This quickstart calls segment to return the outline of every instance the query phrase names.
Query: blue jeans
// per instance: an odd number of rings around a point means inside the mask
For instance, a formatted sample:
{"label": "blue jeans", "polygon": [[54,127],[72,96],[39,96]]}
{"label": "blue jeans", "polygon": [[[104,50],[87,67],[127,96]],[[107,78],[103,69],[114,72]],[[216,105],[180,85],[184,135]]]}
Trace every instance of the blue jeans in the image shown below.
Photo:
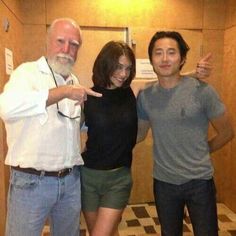
{"label": "blue jeans", "polygon": [[56,236],[78,236],[79,234],[80,215],[81,205],[80,167],[74,167],[72,171],[66,176],[62,178],[54,177],[39,176],[18,171],[11,169],[11,175],[8,196],[8,210],[6,228],[6,236],[40,236],[44,225],[47,219],[49,219],[50,225],[51,235]]}
{"label": "blue jeans", "polygon": [[194,233],[195,236],[218,236],[218,223],[217,219],[216,196],[216,192],[215,185],[213,179],[207,180],[192,180],[186,183],[181,185],[177,185],[171,184],[154,179],[154,194],[157,212],[161,226],[161,230],[162,236],[183,236],[183,227],[184,207],[187,206],[187,207],[192,224]]}

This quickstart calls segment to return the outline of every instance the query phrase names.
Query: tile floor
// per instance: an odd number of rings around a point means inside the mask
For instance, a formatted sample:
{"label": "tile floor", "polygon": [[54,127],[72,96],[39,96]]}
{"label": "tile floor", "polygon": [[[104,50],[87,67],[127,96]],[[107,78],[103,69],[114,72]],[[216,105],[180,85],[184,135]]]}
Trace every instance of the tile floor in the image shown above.
{"label": "tile floor", "polygon": [[[155,236],[161,236],[160,231],[160,227],[158,219],[156,216],[156,212],[155,207],[153,203],[142,204],[129,205],[124,212],[122,222],[120,223],[119,230],[120,236],[142,236],[146,235]],[[234,213],[223,204],[218,203],[218,214],[219,232],[219,236],[236,236],[236,213]],[[189,217],[187,215],[184,221],[184,236],[193,236],[192,229]],[[81,236],[89,236],[86,230],[86,226],[82,215],[81,224]],[[50,235],[48,226],[45,226],[43,236],[48,236]]]}

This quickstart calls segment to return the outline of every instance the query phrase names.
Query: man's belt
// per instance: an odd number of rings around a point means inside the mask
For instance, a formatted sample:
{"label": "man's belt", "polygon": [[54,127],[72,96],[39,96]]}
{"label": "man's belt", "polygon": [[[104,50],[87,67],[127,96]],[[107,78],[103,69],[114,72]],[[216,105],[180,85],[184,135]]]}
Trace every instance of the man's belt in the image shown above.
{"label": "man's belt", "polygon": [[45,171],[37,170],[33,168],[22,168],[18,166],[14,167],[13,165],[11,168],[18,171],[22,172],[36,175],[41,176],[46,176],[57,177],[62,178],[69,174],[72,170],[74,168],[61,169],[63,170],[55,171]]}

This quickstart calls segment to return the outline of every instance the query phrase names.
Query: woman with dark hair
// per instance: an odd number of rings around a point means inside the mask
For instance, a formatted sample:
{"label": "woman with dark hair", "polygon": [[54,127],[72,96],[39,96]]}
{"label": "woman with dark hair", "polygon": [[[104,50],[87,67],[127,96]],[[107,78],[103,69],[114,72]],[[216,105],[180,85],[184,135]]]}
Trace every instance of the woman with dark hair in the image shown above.
{"label": "woman with dark hair", "polygon": [[[94,84],[93,90],[104,95],[99,98],[88,96],[84,106],[85,124],[88,128],[88,137],[85,150],[82,154],[84,162],[81,173],[82,193],[82,208],[90,236],[109,236],[118,235],[118,225],[121,219],[123,211],[128,203],[132,185],[131,169],[132,157],[132,151],[136,143],[137,131],[137,123],[136,96],[140,90],[145,88],[148,84],[140,82],[132,84],[131,89],[131,83],[135,76],[135,56],[132,50],[126,43],[118,41],[109,41],[102,49],[95,60],[92,79]],[[208,72],[207,63],[203,63],[204,69],[200,74]]]}
{"label": "woman with dark hair", "polygon": [[131,170],[130,170],[132,159],[132,149],[136,143],[137,129],[137,122],[136,99],[130,86],[131,82],[135,76],[135,57],[133,51],[126,43],[111,41],[106,44],[98,55],[94,64],[92,77],[94,85],[93,90],[98,91],[103,94],[102,99],[94,99],[89,95],[84,107],[85,124],[88,128],[88,139],[86,143],[86,150],[82,155],[85,163],[82,169],[82,207],[83,211],[90,235],[113,235],[117,229],[122,213],[128,202],[132,185]]}

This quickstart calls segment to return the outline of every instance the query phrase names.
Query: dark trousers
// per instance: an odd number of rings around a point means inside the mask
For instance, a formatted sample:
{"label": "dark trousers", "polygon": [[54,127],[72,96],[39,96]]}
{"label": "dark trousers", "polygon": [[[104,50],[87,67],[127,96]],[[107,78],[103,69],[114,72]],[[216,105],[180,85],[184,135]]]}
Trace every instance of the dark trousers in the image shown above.
{"label": "dark trousers", "polygon": [[162,236],[183,236],[183,227],[184,207],[187,206],[192,225],[195,236],[218,236],[218,223],[217,219],[216,196],[216,191],[214,181],[213,179],[207,180],[192,180],[186,183],[181,185],[177,185],[171,184],[154,179],[154,194],[157,212],[161,226],[161,230]]}

